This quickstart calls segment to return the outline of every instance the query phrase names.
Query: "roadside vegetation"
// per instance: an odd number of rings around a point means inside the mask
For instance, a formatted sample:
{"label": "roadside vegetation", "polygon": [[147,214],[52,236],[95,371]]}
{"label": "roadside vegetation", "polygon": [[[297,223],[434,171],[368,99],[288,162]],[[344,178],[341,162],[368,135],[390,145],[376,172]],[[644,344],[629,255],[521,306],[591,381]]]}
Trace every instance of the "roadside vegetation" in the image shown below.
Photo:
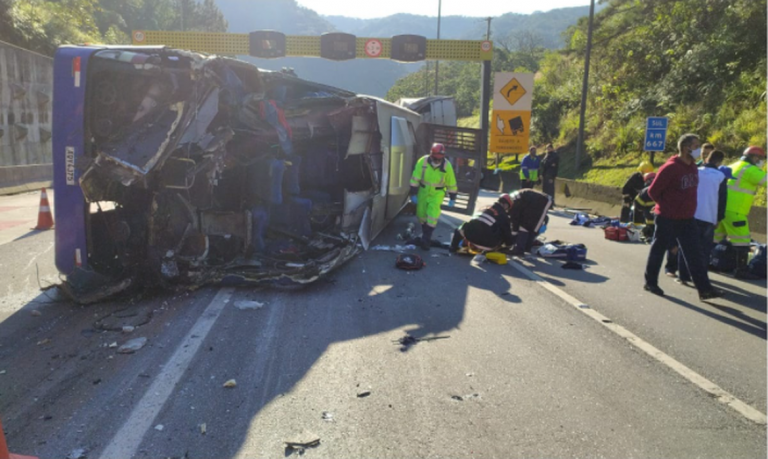
{"label": "roadside vegetation", "polygon": [[[654,162],[657,166],[676,151],[676,139],[685,132],[694,132],[726,153],[729,161],[736,160],[747,145],[766,145],[766,0],[612,0],[595,16],[588,96],[585,139],[586,156],[577,171],[573,157],[577,137],[588,20],[584,18],[564,33],[566,47],[552,52],[537,45],[535,32],[496,44],[492,71],[519,71],[536,73],[530,142],[539,146],[551,142],[563,148],[561,176],[609,185],[620,185],[648,154],[643,152],[645,121],[647,116],[667,116],[670,122],[665,153],[656,153]],[[457,62],[440,66],[440,93],[456,95],[461,126],[478,127],[479,64]],[[390,98],[423,93],[426,68],[397,82],[390,92]],[[514,168],[513,157],[505,157],[503,168]],[[765,206],[764,192],[756,200]]]}

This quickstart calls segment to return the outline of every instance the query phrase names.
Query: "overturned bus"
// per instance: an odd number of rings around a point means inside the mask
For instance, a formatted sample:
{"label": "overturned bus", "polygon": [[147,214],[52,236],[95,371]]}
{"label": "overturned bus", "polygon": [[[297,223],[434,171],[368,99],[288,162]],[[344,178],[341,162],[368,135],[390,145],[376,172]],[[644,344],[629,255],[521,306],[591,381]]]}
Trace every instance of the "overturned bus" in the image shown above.
{"label": "overturned bus", "polygon": [[448,153],[466,167],[458,170],[465,197],[464,210],[471,212],[479,177],[471,159],[479,153],[479,136],[472,130],[422,126],[419,114],[375,98],[307,81],[288,73],[264,71],[240,60],[159,47],[63,46],[55,53],[53,118],[56,266],[67,277],[62,288],[78,302],[89,303],[138,285],[266,284],[291,287],[312,282],[351,259],[398,214],[406,203],[413,164],[433,139],[454,142]]}

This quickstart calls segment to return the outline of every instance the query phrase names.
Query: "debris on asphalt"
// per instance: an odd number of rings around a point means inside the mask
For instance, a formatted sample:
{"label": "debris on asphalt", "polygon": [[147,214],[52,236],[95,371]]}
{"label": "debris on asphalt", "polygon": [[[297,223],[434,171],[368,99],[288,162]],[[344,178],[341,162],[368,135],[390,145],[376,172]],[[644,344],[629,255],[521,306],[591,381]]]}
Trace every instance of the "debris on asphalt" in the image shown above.
{"label": "debris on asphalt", "polygon": [[363,398],[367,397],[371,395],[371,391],[364,391],[357,394],[358,399],[359,398]]}
{"label": "debris on asphalt", "polygon": [[481,254],[476,254],[472,261],[472,264],[477,265],[481,264],[487,261],[487,259],[485,255]]}
{"label": "debris on asphalt", "polygon": [[404,253],[410,250],[415,250],[417,246],[410,244],[405,245],[397,245],[393,246],[385,245],[377,245],[370,248],[369,250],[382,251],[394,252],[399,253]]}
{"label": "debris on asphalt", "polygon": [[128,325],[129,326],[123,326],[122,328],[122,332],[125,333],[130,333],[134,331],[136,327],[132,326]]}
{"label": "debris on asphalt", "polygon": [[202,435],[206,435],[207,431],[207,427],[206,423],[203,423],[199,425],[199,428]]}
{"label": "debris on asphalt", "polygon": [[395,265],[398,269],[407,270],[419,270],[423,268],[426,264],[423,260],[419,255],[411,254],[401,254],[397,257]]}
{"label": "debris on asphalt", "polygon": [[235,307],[241,310],[253,310],[260,309],[266,304],[257,301],[247,300],[239,300],[234,303]]}
{"label": "debris on asphalt", "polygon": [[51,339],[47,338],[37,342],[37,345],[43,345],[51,343]]}
{"label": "debris on asphalt", "polygon": [[108,345],[109,348],[114,348],[118,347],[118,343],[117,342],[113,342]]}
{"label": "debris on asphalt", "polygon": [[154,429],[158,431],[162,431],[164,430],[164,426],[163,424],[159,424],[155,426]]}
{"label": "debris on asphalt", "polygon": [[417,338],[408,334],[396,340],[391,341],[394,343],[402,346],[400,350],[403,352],[407,351],[409,348],[419,342],[426,342],[450,338],[449,335],[442,336],[438,336],[422,338]]}
{"label": "debris on asphalt", "polygon": [[131,339],[121,346],[119,348],[117,352],[123,354],[128,354],[133,353],[139,350],[144,347],[147,342],[147,337],[138,337],[140,338]]}
{"label": "debris on asphalt", "polygon": [[130,326],[134,328],[149,323],[153,315],[153,311],[149,306],[143,307],[130,306],[130,307],[109,314],[97,320],[93,327],[98,329],[110,331],[123,331],[124,327]]}
{"label": "debris on asphalt", "polygon": [[92,385],[97,385],[101,383],[102,382],[101,378],[99,378],[95,379],[92,383],[94,384]]}
{"label": "debris on asphalt", "polygon": [[326,421],[332,422],[334,421],[333,414],[329,412],[325,411],[323,411],[322,414],[322,419]]}
{"label": "debris on asphalt", "polygon": [[38,317],[42,315],[40,311],[36,310],[32,310],[31,313],[32,316]]}
{"label": "debris on asphalt", "polygon": [[231,379],[227,381],[223,384],[224,389],[225,388],[233,388],[237,386],[236,380],[235,379]]}
{"label": "debris on asphalt", "polygon": [[465,376],[469,377],[473,377],[475,374],[474,372],[470,372],[465,374],[467,375]]}
{"label": "debris on asphalt", "polygon": [[66,459],[85,459],[87,450],[84,448],[77,448],[73,450],[66,456]]}
{"label": "debris on asphalt", "polygon": [[0,375],[2,375],[6,374],[6,370],[0,370]]}
{"label": "debris on asphalt", "polygon": [[584,268],[582,264],[571,261],[568,261],[561,266],[562,269],[583,270]]}
{"label": "debris on asphalt", "polygon": [[459,401],[463,401],[463,397],[462,397],[458,395],[453,395],[450,397],[454,400]]}
{"label": "debris on asphalt", "polygon": [[303,455],[306,449],[318,447],[320,443],[320,437],[310,432],[303,432],[302,434],[298,435],[290,440],[284,442],[285,444],[285,455],[286,457],[296,453]]}

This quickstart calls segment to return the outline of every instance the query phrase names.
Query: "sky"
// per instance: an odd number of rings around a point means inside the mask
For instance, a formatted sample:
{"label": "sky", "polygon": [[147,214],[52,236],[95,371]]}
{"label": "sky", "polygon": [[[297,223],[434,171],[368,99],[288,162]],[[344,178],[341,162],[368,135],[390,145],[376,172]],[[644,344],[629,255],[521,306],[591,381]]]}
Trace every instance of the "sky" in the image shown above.
{"label": "sky", "polygon": [[[362,18],[372,18],[383,17],[398,13],[406,13],[430,16],[437,16],[438,4],[439,0],[367,0],[351,2],[347,0],[296,0],[299,4],[315,11],[321,15],[339,15]],[[537,11],[546,11],[559,8],[589,5],[590,0],[535,0],[531,1],[507,0],[442,0],[442,16],[456,15],[477,17],[498,16],[509,12],[527,14]]]}

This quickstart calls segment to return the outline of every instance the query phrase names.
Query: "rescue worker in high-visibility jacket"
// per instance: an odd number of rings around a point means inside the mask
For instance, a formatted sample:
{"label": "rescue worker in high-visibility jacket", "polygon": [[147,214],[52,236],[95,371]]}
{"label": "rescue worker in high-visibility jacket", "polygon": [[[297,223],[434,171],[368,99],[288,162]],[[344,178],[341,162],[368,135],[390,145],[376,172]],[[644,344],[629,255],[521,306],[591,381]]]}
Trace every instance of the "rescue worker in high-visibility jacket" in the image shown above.
{"label": "rescue worker in high-visibility jacket", "polygon": [[529,189],[539,182],[539,178],[538,176],[541,160],[537,155],[537,147],[531,146],[529,150],[529,154],[524,157],[521,163],[520,171],[521,189]]}
{"label": "rescue worker in high-visibility jacket", "polygon": [[766,157],[765,150],[754,145],[746,148],[740,160],[728,166],[731,170],[733,178],[728,181],[727,202],[725,212],[725,218],[719,223],[715,232],[715,241],[720,241],[726,237],[736,249],[737,257],[736,277],[749,278],[748,261],[751,239],[748,222],[748,215],[752,206],[758,187],[766,183],[768,177],[763,168]]}
{"label": "rescue worker in high-visibility jacket", "polygon": [[419,159],[415,166],[410,183],[411,189],[411,201],[417,206],[416,215],[422,227],[422,235],[420,239],[420,245],[425,250],[429,250],[433,233],[441,213],[441,206],[447,192],[449,196],[449,207],[454,207],[458,190],[455,176],[452,165],[445,157],[445,146],[440,143],[436,143],[431,147],[430,154]]}

